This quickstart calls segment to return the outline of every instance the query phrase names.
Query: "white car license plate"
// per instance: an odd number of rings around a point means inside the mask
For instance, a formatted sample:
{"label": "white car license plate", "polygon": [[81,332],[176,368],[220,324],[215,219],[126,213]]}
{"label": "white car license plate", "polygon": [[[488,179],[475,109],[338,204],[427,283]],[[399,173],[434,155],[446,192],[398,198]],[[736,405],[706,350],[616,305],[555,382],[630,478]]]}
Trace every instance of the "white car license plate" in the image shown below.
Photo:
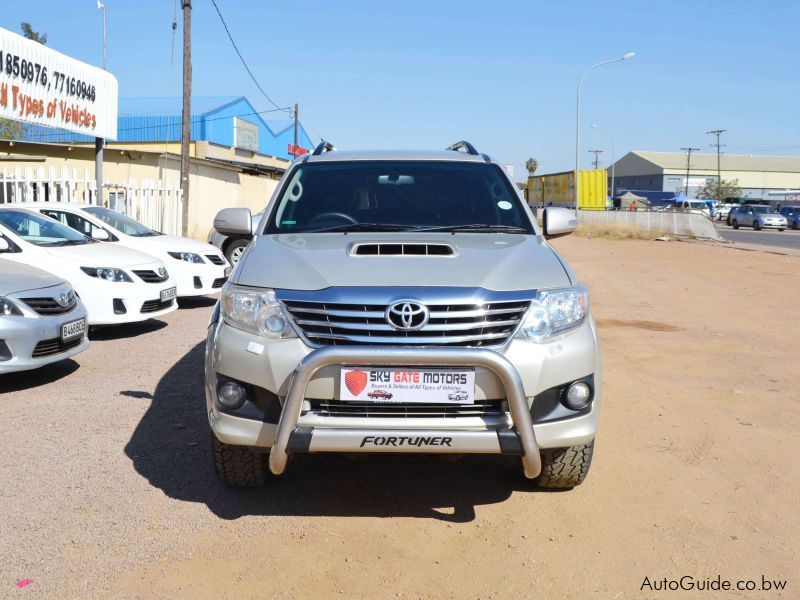
{"label": "white car license plate", "polygon": [[422,369],[377,367],[343,367],[340,372],[340,401],[347,401],[386,403],[435,403],[470,404],[474,403],[475,389],[475,370],[470,368],[463,369],[429,368]]}
{"label": "white car license plate", "polygon": [[160,293],[160,301],[163,302],[170,300],[176,297],[176,287],[172,287],[162,290]]}
{"label": "white car license plate", "polygon": [[80,319],[78,320],[62,324],[61,329],[61,338],[63,342],[77,337],[83,336],[86,328],[86,319]]}

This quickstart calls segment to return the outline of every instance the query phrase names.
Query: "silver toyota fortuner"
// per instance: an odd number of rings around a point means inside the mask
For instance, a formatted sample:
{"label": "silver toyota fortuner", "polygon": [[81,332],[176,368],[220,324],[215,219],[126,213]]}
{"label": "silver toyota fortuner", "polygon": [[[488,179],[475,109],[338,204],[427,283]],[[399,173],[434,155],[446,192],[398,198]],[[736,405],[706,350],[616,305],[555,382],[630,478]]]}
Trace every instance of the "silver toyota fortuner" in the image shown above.
{"label": "silver toyota fortuner", "polygon": [[[324,141],[312,153],[296,159],[277,186],[249,245],[224,288],[209,325],[205,361],[205,388],[217,475],[228,485],[239,487],[263,485],[270,475],[282,475],[292,453],[341,453],[488,454],[519,455],[525,476],[543,487],[571,488],[585,480],[591,463],[601,391],[600,352],[586,290],[545,238],[575,230],[575,213],[561,208],[546,208],[541,229],[502,167],[465,141],[440,152],[340,152]],[[247,209],[231,208],[218,213],[214,228],[226,235],[250,234],[252,217]]]}

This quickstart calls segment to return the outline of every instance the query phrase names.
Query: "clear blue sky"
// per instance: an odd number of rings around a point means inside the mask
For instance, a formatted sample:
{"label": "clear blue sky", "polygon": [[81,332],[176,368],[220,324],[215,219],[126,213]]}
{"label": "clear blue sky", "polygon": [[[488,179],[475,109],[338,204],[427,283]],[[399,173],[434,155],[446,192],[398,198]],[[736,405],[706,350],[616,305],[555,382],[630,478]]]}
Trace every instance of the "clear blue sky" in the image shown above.
{"label": "clear blue sky", "polygon": [[[527,156],[538,157],[541,172],[570,169],[574,161],[575,88],[580,74],[589,64],[633,50],[636,58],[596,69],[583,85],[582,167],[589,167],[589,148],[605,149],[603,165],[608,165],[608,137],[588,127],[593,121],[615,133],[617,157],[632,149],[673,150],[690,145],[710,152],[707,130],[723,128],[729,153],[800,154],[800,4],[797,0],[589,1],[584,0],[483,2],[449,0],[272,2],[257,0],[217,0],[237,43],[263,87],[283,106],[298,101],[312,133],[318,133],[342,148],[439,148],[464,137],[503,162],[514,163],[519,180]],[[170,64],[174,0],[108,0],[108,62],[124,96],[180,95],[181,21],[179,13],[172,70]],[[48,46],[90,63],[101,63],[102,17],[93,0],[4,0],[0,26],[17,32],[23,19],[48,35]],[[194,93],[200,95],[246,95],[260,110],[271,108],[245,74],[228,40],[210,0],[193,0]]]}

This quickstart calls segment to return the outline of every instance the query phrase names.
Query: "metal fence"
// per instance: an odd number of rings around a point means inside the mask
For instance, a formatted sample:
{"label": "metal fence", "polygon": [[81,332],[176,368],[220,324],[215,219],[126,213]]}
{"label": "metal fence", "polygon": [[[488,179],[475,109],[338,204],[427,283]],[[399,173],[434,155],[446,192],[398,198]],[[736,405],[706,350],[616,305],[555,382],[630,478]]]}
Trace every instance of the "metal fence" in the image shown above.
{"label": "metal fence", "polygon": [[612,211],[601,211],[581,210],[579,214],[579,222],[610,222],[629,223],[646,229],[683,236],[688,236],[718,240],[722,239],[712,221],[704,215],[696,213],[669,211]]}
{"label": "metal fence", "polygon": [[[181,235],[182,225],[182,192],[177,181],[171,182],[147,179],[139,181],[132,177],[126,182],[104,181],[103,186],[108,207],[123,213],[156,230],[173,235]],[[82,177],[76,169],[50,167],[46,169],[42,167],[37,169],[28,168],[4,169],[0,175],[0,204],[24,202],[71,202],[98,204],[97,186],[88,169],[84,169]]]}

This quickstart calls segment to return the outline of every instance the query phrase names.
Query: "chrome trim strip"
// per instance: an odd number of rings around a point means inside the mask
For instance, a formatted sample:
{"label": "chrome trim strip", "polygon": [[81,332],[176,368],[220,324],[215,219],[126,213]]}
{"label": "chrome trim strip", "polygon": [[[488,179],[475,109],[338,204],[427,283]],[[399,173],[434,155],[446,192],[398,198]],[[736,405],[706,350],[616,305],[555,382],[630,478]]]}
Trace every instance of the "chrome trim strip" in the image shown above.
{"label": "chrome trim strip", "polygon": [[[302,319],[294,319],[298,325],[304,325],[317,326],[338,329],[366,331],[385,331],[396,332],[396,329],[382,323],[376,324],[366,323],[331,321],[321,321]],[[478,329],[514,325],[521,319],[512,319],[514,320],[492,321],[480,321],[465,323],[443,324],[429,324],[425,325],[422,331],[452,331]],[[306,336],[316,337],[316,333],[306,332]],[[415,339],[422,339],[418,337]]]}
{"label": "chrome trim strip", "polygon": [[455,336],[417,336],[404,337],[400,336],[364,336],[345,334],[335,334],[319,333],[309,334],[305,331],[303,336],[318,339],[324,339],[348,341],[360,344],[398,344],[423,346],[427,344],[432,345],[440,345],[509,338],[512,333],[494,333],[473,335]]}
{"label": "chrome trim strip", "polygon": [[[519,437],[524,452],[522,459],[525,475],[530,479],[536,478],[541,472],[541,459],[521,379],[515,368],[505,356],[488,349],[432,347],[413,348],[393,347],[363,347],[328,346],[314,350],[304,357],[294,372],[279,421],[269,458],[270,471],[278,476],[285,471],[288,459],[287,446],[300,418],[305,392],[309,382],[316,372],[325,367],[337,365],[383,365],[387,364],[409,366],[482,366],[494,372],[503,383],[512,420]],[[365,435],[371,435],[373,430],[365,429]]]}

